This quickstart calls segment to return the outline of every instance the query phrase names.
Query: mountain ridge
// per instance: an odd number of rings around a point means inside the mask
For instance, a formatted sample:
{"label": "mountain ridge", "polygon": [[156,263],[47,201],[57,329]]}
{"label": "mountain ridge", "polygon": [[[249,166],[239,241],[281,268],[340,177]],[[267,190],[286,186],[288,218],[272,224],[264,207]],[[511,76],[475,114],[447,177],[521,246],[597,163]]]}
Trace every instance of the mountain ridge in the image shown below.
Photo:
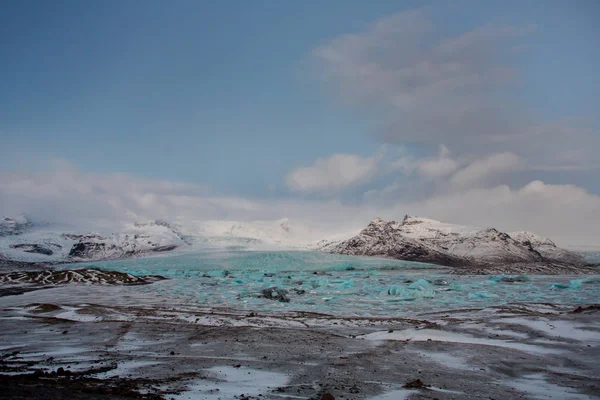
{"label": "mountain ridge", "polygon": [[427,218],[406,215],[401,222],[384,220],[378,217],[374,219],[356,235],[343,241],[321,243],[319,250],[330,253],[364,256],[373,256],[429,263],[462,269],[466,272],[479,273],[501,269],[543,273],[584,272],[589,268],[581,254],[557,247],[553,241],[530,232],[519,232],[505,233],[493,228],[480,228],[446,223]]}

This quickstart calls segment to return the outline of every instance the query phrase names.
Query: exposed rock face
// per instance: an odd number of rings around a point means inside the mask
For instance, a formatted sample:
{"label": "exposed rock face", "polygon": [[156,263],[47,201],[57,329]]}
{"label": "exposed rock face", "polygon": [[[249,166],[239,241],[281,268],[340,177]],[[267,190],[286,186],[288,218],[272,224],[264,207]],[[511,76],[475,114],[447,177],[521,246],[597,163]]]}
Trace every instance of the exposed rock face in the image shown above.
{"label": "exposed rock face", "polygon": [[[164,226],[158,234],[127,234],[111,235],[106,237],[92,234],[82,235],[69,235],[73,239],[79,239],[71,248],[67,256],[73,260],[105,260],[129,258],[153,253],[164,252],[173,250],[184,243],[180,236]],[[163,227],[158,224],[153,227]]]}
{"label": "exposed rock face", "polygon": [[540,265],[561,264],[571,266],[585,266],[585,261],[581,255],[557,247],[551,240],[526,232],[511,234],[500,232],[495,229],[480,229],[444,223],[430,219],[406,216],[401,223],[393,221],[387,222],[379,218],[375,219],[356,236],[338,243],[325,243],[319,248],[326,252],[344,254],[386,257],[410,261],[427,262],[440,265],[458,267],[481,267],[514,264],[536,264]]}
{"label": "exposed rock face", "polygon": [[[53,254],[53,250],[47,247],[41,245],[35,244],[14,244],[16,245],[11,245],[8,247],[15,249],[20,249],[25,252],[32,253],[34,253],[46,255],[51,255]],[[56,245],[59,246],[61,245]]]}
{"label": "exposed rock face", "polygon": [[454,265],[461,261],[449,254],[446,254],[409,237],[403,236],[401,231],[397,227],[398,224],[394,221],[387,222],[377,217],[364,229],[356,236],[340,243],[330,243],[320,248],[324,251],[332,253],[366,256],[375,256],[414,261],[435,263],[445,265]]}
{"label": "exposed rock face", "polygon": [[552,240],[542,237],[530,232],[513,232],[509,234],[513,239],[525,246],[529,246],[539,253],[542,257],[560,262],[575,264],[579,263],[583,263],[583,259],[581,255],[558,247],[556,245]]}

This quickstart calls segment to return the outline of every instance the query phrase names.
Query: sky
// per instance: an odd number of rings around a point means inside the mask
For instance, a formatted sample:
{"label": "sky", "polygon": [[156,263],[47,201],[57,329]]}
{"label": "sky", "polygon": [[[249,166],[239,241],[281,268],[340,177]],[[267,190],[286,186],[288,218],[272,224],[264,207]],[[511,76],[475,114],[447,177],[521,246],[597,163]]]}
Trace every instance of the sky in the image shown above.
{"label": "sky", "polygon": [[155,218],[268,220],[287,217],[332,230],[362,226],[377,215],[395,220],[409,214],[508,230],[532,230],[568,245],[600,245],[600,163],[596,154],[600,145],[600,78],[600,5],[593,0],[531,2],[313,1],[180,1],[167,4],[159,0],[26,2],[3,0],[0,26],[0,214],[23,213],[47,220],[108,221]]}

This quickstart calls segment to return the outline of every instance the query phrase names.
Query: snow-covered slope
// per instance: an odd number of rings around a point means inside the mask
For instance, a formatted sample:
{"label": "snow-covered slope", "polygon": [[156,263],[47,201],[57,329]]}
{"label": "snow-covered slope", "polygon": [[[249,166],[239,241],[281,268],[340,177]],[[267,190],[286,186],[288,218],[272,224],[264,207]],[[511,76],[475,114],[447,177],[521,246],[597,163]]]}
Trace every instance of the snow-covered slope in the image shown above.
{"label": "snow-covered slope", "polygon": [[447,265],[454,265],[458,260],[449,255],[444,253],[424,244],[420,240],[403,235],[398,228],[399,224],[394,221],[387,222],[377,217],[364,229],[357,235],[347,240],[339,242],[326,242],[321,244],[320,249],[326,252],[343,254],[367,256],[376,256],[415,261],[436,263]]}
{"label": "snow-covered slope", "polygon": [[17,235],[22,233],[28,230],[31,226],[31,224],[25,216],[22,215],[15,218],[7,217],[3,217],[0,221],[0,237],[4,236]]}
{"label": "snow-covered slope", "polygon": [[288,219],[283,219],[272,221],[238,221],[222,220],[200,221],[177,221],[173,223],[157,220],[130,224],[117,228],[119,233],[91,233],[50,224],[35,225],[23,217],[19,219],[4,218],[0,238],[0,260],[7,260],[29,262],[61,262],[102,260],[126,258],[168,251],[178,248],[213,246],[242,246],[250,248],[272,248],[273,246],[300,249],[315,248],[317,241],[325,236],[323,232],[317,232],[305,225],[295,223]]}
{"label": "snow-covered slope", "polygon": [[170,251],[185,244],[184,239],[167,225],[152,223],[139,224],[137,223],[124,233],[114,234],[107,236],[93,235],[67,235],[77,240],[77,241],[71,248],[68,255],[72,260],[94,260],[119,259],[145,255],[151,253]]}
{"label": "snow-covered slope", "polygon": [[92,233],[51,224],[33,224],[24,217],[18,218],[4,218],[0,227],[0,260],[7,260],[29,262],[60,262],[101,260],[127,258],[192,246],[243,246],[251,248],[269,248],[273,246],[301,249],[315,248],[317,241],[325,236],[322,231],[317,232],[305,225],[295,223],[288,219],[283,219],[272,221],[238,221],[222,220],[200,221],[177,221],[173,223],[157,220],[145,222],[138,222],[122,226],[117,233],[99,232]]}
{"label": "snow-covered slope", "polygon": [[220,220],[198,221],[186,221],[180,225],[181,232],[203,243],[220,244],[263,245],[274,245],[295,248],[307,248],[321,239],[323,234],[316,232],[308,226],[296,223],[284,217],[284,219],[269,221],[242,221]]}
{"label": "snow-covered slope", "polygon": [[315,248],[326,252],[355,255],[375,256],[431,263],[450,266],[476,266],[537,263],[541,264],[558,263],[569,265],[585,265],[581,255],[557,247],[552,241],[528,232],[503,233],[491,228],[485,229],[444,223],[430,219],[406,216],[402,222],[386,221],[377,218],[358,234],[346,240],[334,240],[340,238],[285,219],[270,221],[181,221],[171,224],[164,221],[152,221],[125,225],[115,233],[87,233],[53,225],[37,225],[24,218],[5,218],[0,221],[0,260],[31,262],[62,262],[119,259],[159,253],[190,246],[244,246],[254,248],[272,246],[302,249]]}
{"label": "snow-covered slope", "polygon": [[510,235],[491,228],[486,229],[449,224],[425,218],[406,216],[402,222],[391,221],[387,222],[379,218],[375,219],[357,235],[345,241],[334,243],[323,243],[319,248],[327,252],[345,254],[376,256],[415,261],[421,261],[450,266],[473,266],[540,263],[560,263],[574,265],[584,265],[584,260],[580,255],[557,247],[551,240],[526,232],[521,232]]}
{"label": "snow-covered slope", "polygon": [[536,251],[540,253],[544,258],[566,263],[581,263],[582,259],[582,255],[556,246],[554,242],[548,238],[542,237],[531,232],[522,231],[518,232],[512,232],[508,234],[515,240],[525,246],[531,246]]}
{"label": "snow-covered slope", "polygon": [[0,238],[0,254],[4,260],[31,262],[50,262],[87,261],[125,258],[172,250],[178,247],[186,245],[185,239],[174,229],[164,222],[153,221],[125,226],[122,232],[106,234],[90,233],[82,233],[70,230],[60,230],[55,226],[47,225],[37,226],[24,219],[18,224],[13,223],[14,219],[4,218],[5,223],[2,230],[3,234]]}

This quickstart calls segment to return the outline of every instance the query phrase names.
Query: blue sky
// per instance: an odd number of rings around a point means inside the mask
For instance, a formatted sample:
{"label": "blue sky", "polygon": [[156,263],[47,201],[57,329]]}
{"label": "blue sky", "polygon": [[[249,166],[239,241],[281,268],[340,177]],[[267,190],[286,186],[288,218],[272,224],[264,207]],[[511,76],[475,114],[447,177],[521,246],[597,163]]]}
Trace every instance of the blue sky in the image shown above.
{"label": "blue sky", "polygon": [[[593,0],[526,2],[461,1],[457,2],[387,1],[176,1],[39,1],[3,1],[0,24],[0,213],[58,210],[69,216],[75,204],[88,204],[80,214],[125,217],[253,218],[310,217],[324,223],[330,213],[339,215],[336,224],[355,218],[361,225],[375,214],[399,219],[405,212],[465,223],[495,224],[506,229],[530,229],[551,235],[557,226],[571,226],[570,238],[600,238],[600,231],[587,232],[580,227],[600,215],[599,137],[600,4]],[[557,214],[568,215],[563,222],[555,220]]]}
{"label": "blue sky", "polygon": [[[347,26],[368,20],[365,7],[356,8],[341,25],[330,24],[343,5],[332,3],[329,12],[323,13],[316,2],[311,7],[275,2],[179,2],[167,8],[160,2],[137,1],[104,3],[60,2],[26,4],[11,1],[0,22],[3,61],[1,71],[3,86],[0,97],[2,134],[8,141],[11,155],[3,154],[5,169],[17,159],[48,156],[68,159],[87,171],[123,171],[150,176],[206,183],[221,189],[235,187],[244,190],[279,179],[296,163],[311,162],[317,155],[377,147],[365,134],[372,124],[367,119],[354,117],[352,112],[337,105],[323,94],[307,66],[309,53],[316,44]],[[381,10],[367,13],[373,17],[392,8],[382,4]]]}
{"label": "blue sky", "polygon": [[[63,1],[27,2],[5,1],[0,19],[0,77],[0,129],[3,139],[1,168],[34,168],[48,158],[67,159],[85,171],[128,172],[136,175],[201,183],[222,191],[256,194],[273,185],[280,187],[286,172],[297,166],[311,164],[317,157],[337,153],[372,154],[381,144],[370,134],[384,125],[376,110],[361,110],[343,105],[322,82],[312,66],[311,51],[325,41],[340,34],[359,31],[373,21],[394,12],[432,4],[419,2],[374,1],[283,2],[275,1],[241,2],[179,1],[166,6],[160,1],[94,2]],[[558,2],[459,3],[444,24],[447,32],[459,32],[477,25],[497,21],[515,24],[536,23],[538,31],[526,40],[528,48],[523,60],[523,101],[537,113],[546,116],[593,116],[600,107],[597,95],[600,87],[595,76],[600,64],[594,42],[599,38],[594,15],[600,8],[594,1]]]}

